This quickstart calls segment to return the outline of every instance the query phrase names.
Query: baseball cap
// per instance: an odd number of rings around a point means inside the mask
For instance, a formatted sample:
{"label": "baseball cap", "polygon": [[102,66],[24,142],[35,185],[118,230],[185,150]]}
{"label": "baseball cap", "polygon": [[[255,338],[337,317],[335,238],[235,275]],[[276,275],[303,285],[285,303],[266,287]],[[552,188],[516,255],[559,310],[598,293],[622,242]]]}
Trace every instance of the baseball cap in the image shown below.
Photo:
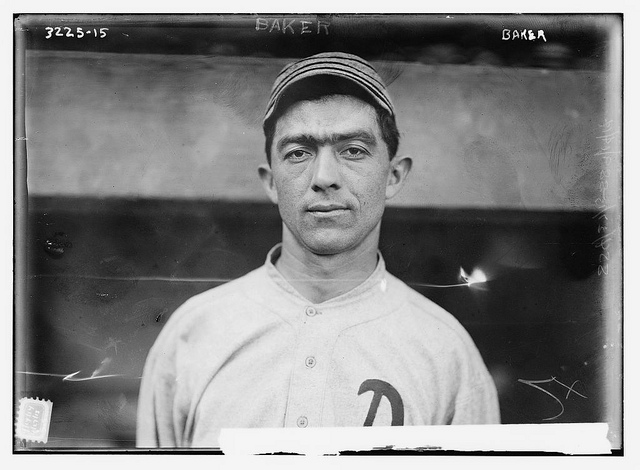
{"label": "baseball cap", "polygon": [[296,61],[285,66],[277,77],[272,88],[263,122],[266,122],[275,111],[281,98],[293,85],[304,79],[326,75],[339,77],[347,80],[356,85],[370,96],[374,102],[394,116],[395,112],[392,102],[382,79],[371,65],[367,61],[356,55],[340,52],[324,52]]}

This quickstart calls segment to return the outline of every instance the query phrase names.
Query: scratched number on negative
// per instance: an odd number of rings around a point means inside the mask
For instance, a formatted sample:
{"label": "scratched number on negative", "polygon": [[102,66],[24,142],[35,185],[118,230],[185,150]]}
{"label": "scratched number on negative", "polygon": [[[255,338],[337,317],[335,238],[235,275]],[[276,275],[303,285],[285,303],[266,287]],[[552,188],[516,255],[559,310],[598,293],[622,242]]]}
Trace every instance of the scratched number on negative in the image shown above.
{"label": "scratched number on negative", "polygon": [[541,387],[539,384],[553,383],[554,382],[568,390],[565,399],[566,401],[569,397],[571,393],[573,393],[585,399],[588,397],[578,392],[573,388],[579,381],[575,380],[570,387],[557,380],[554,376],[549,379],[543,380],[532,380],[518,379],[518,382],[520,382],[530,386],[546,394],[555,400],[560,406],[560,412],[553,417],[543,418],[543,420],[553,420],[561,416],[564,412],[565,408],[561,400],[549,391]]}
{"label": "scratched number on negative", "polygon": [[81,38],[85,37],[106,38],[109,28],[88,28],[76,27],[75,30],[70,27],[45,27],[46,34],[45,39],[49,39],[53,37],[66,37]]}

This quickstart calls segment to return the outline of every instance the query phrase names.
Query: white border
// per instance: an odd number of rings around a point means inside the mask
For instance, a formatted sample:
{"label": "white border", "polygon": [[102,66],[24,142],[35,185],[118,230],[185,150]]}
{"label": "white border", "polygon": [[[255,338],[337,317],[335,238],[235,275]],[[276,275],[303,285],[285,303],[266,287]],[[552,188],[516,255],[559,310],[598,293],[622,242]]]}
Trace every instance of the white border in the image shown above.
{"label": "white border", "polygon": [[[449,1],[445,3],[396,1],[379,4],[365,2],[323,1],[321,6],[301,8],[299,1],[259,3],[255,2],[235,2],[223,4],[186,0],[168,5],[144,4],[139,0],[116,0],[100,3],[81,1],[46,2],[41,0],[11,1],[1,7],[5,28],[1,44],[3,62],[2,77],[5,92],[2,96],[3,111],[2,140],[6,146],[0,174],[0,188],[7,193],[0,199],[2,215],[12,220],[13,206],[12,159],[7,157],[13,154],[13,69],[13,13],[117,13],[264,12],[357,12],[468,13],[516,12],[513,1],[489,1],[478,3]],[[632,372],[638,369],[634,359],[637,355],[637,298],[632,289],[625,289],[624,306],[625,311],[624,350],[625,379],[624,428],[625,457],[608,459],[583,457],[560,458],[548,457],[483,457],[459,459],[455,457],[433,457],[425,462],[424,457],[347,459],[343,458],[289,458],[285,457],[219,458],[220,468],[287,468],[291,467],[324,468],[328,465],[349,468],[365,463],[368,469],[399,464],[411,469],[415,466],[440,468],[462,463],[465,467],[499,469],[504,468],[537,469],[541,466],[589,468],[636,468],[640,463],[636,446],[627,446],[636,441],[638,410],[636,395],[637,376]],[[636,2],[610,0],[605,2],[542,0],[536,2],[516,3],[522,13],[624,13],[624,42],[625,54],[624,71],[625,149],[624,168],[624,220],[625,286],[637,285],[637,276],[630,271],[638,269],[638,250],[635,245],[635,204],[637,195],[634,189],[638,163],[635,134],[640,127],[637,116],[638,94],[638,77],[637,70],[638,18],[639,8]],[[91,465],[95,470],[128,464],[142,465],[175,464],[183,460],[195,467],[213,465],[210,455],[168,457],[164,455],[115,455],[108,458],[98,455],[58,456],[39,455],[30,457],[2,454],[12,467],[19,465],[68,468],[71,462],[74,466]],[[0,294],[4,313],[2,340],[7,349],[11,348],[13,335],[12,312],[12,225],[1,232],[0,270],[3,289]],[[13,444],[9,423],[13,421],[11,380],[6,380],[2,398],[6,420],[1,442]],[[12,377],[12,360],[2,360],[4,376]]]}

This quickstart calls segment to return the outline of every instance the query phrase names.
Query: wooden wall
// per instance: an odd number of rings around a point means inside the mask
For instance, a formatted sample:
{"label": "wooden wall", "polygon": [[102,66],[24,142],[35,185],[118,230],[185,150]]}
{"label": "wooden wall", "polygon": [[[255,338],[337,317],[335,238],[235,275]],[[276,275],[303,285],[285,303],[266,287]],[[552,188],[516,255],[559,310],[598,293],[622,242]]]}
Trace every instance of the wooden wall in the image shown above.
{"label": "wooden wall", "polygon": [[[38,195],[173,198],[256,201],[267,201],[257,177],[257,166],[265,160],[261,121],[272,80],[288,59],[215,56],[191,56],[39,51],[26,51],[26,114],[29,191]],[[615,85],[605,72],[459,65],[426,65],[417,63],[379,62],[377,66],[390,83],[389,89],[398,110],[399,126],[402,134],[401,151],[414,156],[414,168],[406,187],[392,204],[407,207],[461,207],[579,210],[596,209],[602,159],[597,157],[604,119],[616,118]]]}

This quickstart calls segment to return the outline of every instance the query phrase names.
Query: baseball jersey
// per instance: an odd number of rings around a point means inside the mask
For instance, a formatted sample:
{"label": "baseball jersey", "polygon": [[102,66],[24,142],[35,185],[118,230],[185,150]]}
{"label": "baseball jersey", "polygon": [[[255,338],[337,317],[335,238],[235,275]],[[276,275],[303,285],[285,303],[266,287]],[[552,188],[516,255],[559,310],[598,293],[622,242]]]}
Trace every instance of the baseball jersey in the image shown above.
{"label": "baseball jersey", "polygon": [[138,405],[137,444],[141,447],[217,447],[220,429],[236,427],[285,427],[472,424],[499,423],[499,410],[495,386],[472,339],[453,316],[388,273],[380,253],[375,271],[364,283],[344,294],[319,304],[311,303],[296,291],[277,270],[274,263],[280,252],[279,244],[270,251],[265,265],[240,278],[191,298],[171,316],[149,353],[144,370]]}

